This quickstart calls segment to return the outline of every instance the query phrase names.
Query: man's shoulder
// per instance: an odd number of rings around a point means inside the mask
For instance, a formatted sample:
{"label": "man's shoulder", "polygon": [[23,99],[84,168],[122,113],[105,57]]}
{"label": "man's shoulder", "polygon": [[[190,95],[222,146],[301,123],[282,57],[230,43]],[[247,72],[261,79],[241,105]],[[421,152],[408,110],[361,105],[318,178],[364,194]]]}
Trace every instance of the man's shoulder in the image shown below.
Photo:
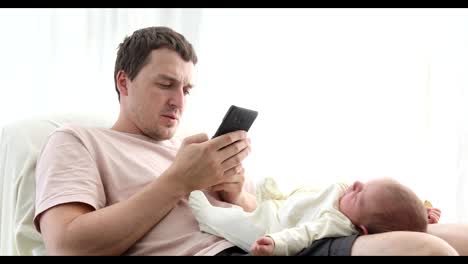
{"label": "man's shoulder", "polygon": [[55,130],[54,130],[52,134],[57,133],[65,133],[70,134],[76,137],[81,138],[87,136],[94,135],[100,133],[102,133],[103,128],[87,126],[74,124],[64,124],[59,127]]}
{"label": "man's shoulder", "polygon": [[49,140],[53,138],[55,142],[62,143],[72,141],[80,141],[85,144],[93,142],[95,143],[93,144],[101,142],[104,139],[109,137],[107,135],[110,133],[105,131],[110,130],[110,128],[98,127],[89,126],[73,124],[63,124],[55,129],[49,136]]}
{"label": "man's shoulder", "polygon": [[92,131],[98,129],[104,129],[103,127],[99,127],[93,126],[82,125],[70,123],[71,124],[64,124],[58,127],[57,130],[74,131]]}

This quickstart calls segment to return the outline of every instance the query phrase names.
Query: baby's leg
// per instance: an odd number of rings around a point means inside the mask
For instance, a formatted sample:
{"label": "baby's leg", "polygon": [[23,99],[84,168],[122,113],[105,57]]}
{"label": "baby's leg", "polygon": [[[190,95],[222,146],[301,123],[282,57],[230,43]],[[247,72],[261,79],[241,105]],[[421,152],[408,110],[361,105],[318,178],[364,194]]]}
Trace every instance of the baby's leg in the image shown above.
{"label": "baby's leg", "polygon": [[193,191],[190,196],[189,200],[189,204],[195,217],[199,223],[200,230],[214,235],[222,237],[239,247],[248,252],[255,240],[263,235],[264,230],[256,226],[251,220],[250,216],[251,214],[244,211],[239,207],[225,208],[212,206],[202,191]]}

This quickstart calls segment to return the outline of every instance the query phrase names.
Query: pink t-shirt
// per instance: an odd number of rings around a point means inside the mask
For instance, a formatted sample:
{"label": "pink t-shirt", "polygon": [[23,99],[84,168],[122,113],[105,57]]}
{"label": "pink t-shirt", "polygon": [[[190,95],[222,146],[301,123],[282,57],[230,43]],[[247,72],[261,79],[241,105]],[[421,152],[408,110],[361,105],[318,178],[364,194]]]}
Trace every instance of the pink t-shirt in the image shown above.
{"label": "pink t-shirt", "polygon": [[[159,141],[140,135],[119,132],[106,128],[99,128],[68,126],[63,126],[50,135],[49,140],[42,152],[36,168],[36,204],[34,222],[39,232],[38,217],[42,212],[56,205],[71,202],[82,202],[98,209],[123,201],[139,191],[157,177],[170,166],[174,159],[178,149],[178,144],[171,140]],[[233,245],[223,239],[200,231],[196,220],[192,214],[185,197],[156,225],[127,251],[124,255],[213,255]],[[206,193],[212,204],[225,207],[229,205],[220,201],[214,193]],[[254,192],[253,181],[247,182],[244,188],[250,192]]]}

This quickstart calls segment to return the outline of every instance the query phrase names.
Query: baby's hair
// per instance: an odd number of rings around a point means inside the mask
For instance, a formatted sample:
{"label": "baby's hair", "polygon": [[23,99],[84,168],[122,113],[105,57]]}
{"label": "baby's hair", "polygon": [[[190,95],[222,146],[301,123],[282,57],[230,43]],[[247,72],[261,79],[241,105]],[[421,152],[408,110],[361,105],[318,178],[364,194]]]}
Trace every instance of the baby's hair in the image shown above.
{"label": "baby's hair", "polygon": [[426,209],[421,201],[415,193],[410,189],[394,180],[386,180],[383,184],[383,189],[375,201],[379,206],[372,209],[369,216],[365,221],[364,225],[367,229],[369,234],[396,231],[404,231],[427,232],[428,218]]}

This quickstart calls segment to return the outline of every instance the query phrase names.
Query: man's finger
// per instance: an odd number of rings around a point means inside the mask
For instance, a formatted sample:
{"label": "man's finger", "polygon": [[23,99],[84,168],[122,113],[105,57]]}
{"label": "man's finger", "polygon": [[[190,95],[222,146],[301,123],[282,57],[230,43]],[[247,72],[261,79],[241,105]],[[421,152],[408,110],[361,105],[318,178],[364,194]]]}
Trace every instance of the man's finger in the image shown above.
{"label": "man's finger", "polygon": [[236,166],[241,164],[244,159],[248,156],[250,150],[248,149],[250,148],[246,148],[244,149],[236,155],[232,157],[227,159],[223,162],[221,163],[222,167],[223,170],[226,171]]}
{"label": "man's finger", "polygon": [[222,161],[223,160],[224,161],[234,156],[247,148],[249,148],[249,145],[247,140],[240,140],[220,150],[219,149],[219,153]]}
{"label": "man's finger", "polygon": [[244,171],[244,169],[242,165],[239,165],[224,172],[223,178],[232,182],[240,181],[241,179],[241,175],[243,175]]}
{"label": "man's finger", "polygon": [[239,185],[242,183],[238,182],[233,182],[231,183],[223,183],[215,185],[210,188],[210,190],[214,192],[221,191],[237,190]]}
{"label": "man's finger", "polygon": [[206,141],[209,139],[207,134],[205,133],[199,133],[201,134],[196,134],[191,136],[185,137],[182,143],[182,147],[183,146],[194,143],[201,143]]}
{"label": "man's finger", "polygon": [[246,139],[247,135],[247,131],[238,130],[240,131],[237,131],[231,132],[221,136],[212,139],[212,143],[216,149],[220,150],[221,149],[232,144],[233,143],[240,140]]}

